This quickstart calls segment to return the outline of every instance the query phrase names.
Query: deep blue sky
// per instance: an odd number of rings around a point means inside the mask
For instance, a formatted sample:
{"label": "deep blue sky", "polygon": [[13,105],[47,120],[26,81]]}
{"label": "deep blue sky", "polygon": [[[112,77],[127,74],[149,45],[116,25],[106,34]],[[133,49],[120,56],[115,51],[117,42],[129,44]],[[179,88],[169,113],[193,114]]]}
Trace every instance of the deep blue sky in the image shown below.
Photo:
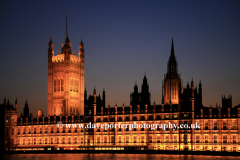
{"label": "deep blue sky", "polygon": [[95,85],[98,95],[105,87],[107,104],[121,106],[122,104],[129,105],[130,101],[130,95],[136,82],[140,89],[145,71],[151,93],[151,102],[161,103],[161,94],[162,81],[167,70],[167,64],[170,53],[172,35],[174,39],[175,54],[178,62],[178,68],[182,78],[184,86],[193,78],[196,87],[201,79],[203,87],[203,106],[221,104],[221,96],[231,94],[233,98],[233,107],[239,104],[240,98],[240,1],[222,1],[218,0],[204,1],[170,1],[159,1],[128,0],[90,1],[86,0],[82,1],[8,1],[0,1],[0,16],[1,20],[0,31],[0,46],[1,50],[0,59],[0,101],[2,102],[5,95],[13,104],[16,97],[18,98],[19,112],[22,112],[26,97],[31,111],[35,117],[41,108],[47,116],[47,53],[49,38],[52,34],[55,54],[60,50],[65,38],[65,14],[68,13],[68,28],[69,38],[72,45],[72,51],[78,52],[78,48],[82,35],[85,48],[85,84],[88,94],[92,94]]}

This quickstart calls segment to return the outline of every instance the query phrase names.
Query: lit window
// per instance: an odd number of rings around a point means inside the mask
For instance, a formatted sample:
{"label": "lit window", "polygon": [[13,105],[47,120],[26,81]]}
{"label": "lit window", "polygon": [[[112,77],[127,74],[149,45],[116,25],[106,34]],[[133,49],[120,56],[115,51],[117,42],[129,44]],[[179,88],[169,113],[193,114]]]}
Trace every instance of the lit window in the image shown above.
{"label": "lit window", "polygon": [[56,81],[58,82],[58,91],[60,91],[60,80]]}
{"label": "lit window", "polygon": [[76,82],[76,92],[78,92],[78,79]]}
{"label": "lit window", "polygon": [[54,80],[54,92],[56,92],[57,88],[56,80]]}
{"label": "lit window", "polygon": [[61,91],[64,91],[64,81],[65,80],[61,79]]}
{"label": "lit window", "polygon": [[75,92],[75,82],[77,81],[73,80],[73,92]]}
{"label": "lit window", "polygon": [[70,91],[72,91],[72,86],[73,80],[71,78],[70,83]]}
{"label": "lit window", "polygon": [[236,128],[236,121],[234,121],[232,127],[233,130],[236,130],[237,126]]}

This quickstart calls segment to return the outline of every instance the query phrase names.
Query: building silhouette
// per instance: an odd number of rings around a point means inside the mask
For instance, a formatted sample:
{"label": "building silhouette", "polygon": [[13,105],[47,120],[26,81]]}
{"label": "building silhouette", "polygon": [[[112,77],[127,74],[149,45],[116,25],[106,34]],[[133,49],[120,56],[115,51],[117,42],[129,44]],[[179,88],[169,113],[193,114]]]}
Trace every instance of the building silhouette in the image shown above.
{"label": "building silhouette", "polygon": [[[79,49],[78,57],[71,52],[71,46],[67,32],[65,42],[62,48],[61,52],[54,56],[53,43],[50,37],[48,52],[48,112],[46,118],[40,110],[37,117],[33,117],[29,112],[27,100],[21,117],[17,117],[18,109],[17,99],[14,106],[5,99],[1,107],[1,127],[5,130],[0,134],[1,150],[68,150],[72,149],[77,150],[130,150],[171,150],[212,151],[235,151],[240,152],[240,104],[232,109],[232,96],[227,97],[222,96],[222,109],[219,104],[215,107],[204,107],[202,104],[202,86],[201,81],[196,88],[193,81],[183,89],[182,81],[178,72],[178,64],[175,56],[173,40],[172,41],[170,57],[167,66],[167,72],[164,76],[162,87],[163,96],[161,104],[151,103],[151,95],[149,91],[149,86],[146,75],[144,75],[140,93],[136,83],[130,97],[130,106],[117,106],[111,107],[105,105],[105,90],[97,96],[95,87],[92,95],[87,95],[87,90],[84,91],[84,46],[81,38]],[[169,124],[175,124],[185,128],[174,128]],[[161,127],[160,125],[168,124],[168,127]],[[118,124],[125,125],[125,127],[119,127]],[[155,128],[150,128],[151,125],[155,125]],[[109,127],[96,127],[104,125]]]}

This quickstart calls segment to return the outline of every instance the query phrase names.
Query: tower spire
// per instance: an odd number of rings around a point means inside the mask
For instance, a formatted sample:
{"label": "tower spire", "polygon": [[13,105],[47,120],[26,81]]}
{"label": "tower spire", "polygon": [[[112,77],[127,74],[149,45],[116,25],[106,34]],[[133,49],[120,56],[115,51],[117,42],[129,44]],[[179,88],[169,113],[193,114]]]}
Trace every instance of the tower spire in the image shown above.
{"label": "tower spire", "polygon": [[50,34],[50,42],[48,43],[52,43],[52,36]]}
{"label": "tower spire", "polygon": [[173,42],[173,38],[172,36],[172,40],[171,51],[171,56],[174,56],[175,58],[174,51],[174,46]]}
{"label": "tower spire", "polygon": [[163,90],[164,90],[163,96],[164,94],[163,101],[164,99],[164,104],[169,104],[167,103],[173,104],[177,104],[179,103],[178,98],[179,98],[179,94],[177,90],[179,87],[178,85],[180,84],[181,80],[179,77],[178,70],[178,66],[174,52],[174,47],[173,38],[172,36],[172,40],[170,56],[168,62],[168,67],[167,73],[164,80],[164,86]]}
{"label": "tower spire", "polygon": [[[66,37],[65,41],[64,48],[71,48],[71,46],[70,41],[68,37],[67,26],[67,12],[66,14]],[[71,52],[70,51],[70,53],[71,53]]]}
{"label": "tower spire", "polygon": [[49,49],[51,52],[52,54],[53,48],[52,36],[50,35],[49,48]]}
{"label": "tower spire", "polygon": [[66,38],[68,34],[67,31],[67,12],[66,14]]}
{"label": "tower spire", "polygon": [[174,53],[174,49],[173,38],[172,36],[171,52],[170,57],[168,63],[168,73],[177,73],[177,63],[176,58]]}

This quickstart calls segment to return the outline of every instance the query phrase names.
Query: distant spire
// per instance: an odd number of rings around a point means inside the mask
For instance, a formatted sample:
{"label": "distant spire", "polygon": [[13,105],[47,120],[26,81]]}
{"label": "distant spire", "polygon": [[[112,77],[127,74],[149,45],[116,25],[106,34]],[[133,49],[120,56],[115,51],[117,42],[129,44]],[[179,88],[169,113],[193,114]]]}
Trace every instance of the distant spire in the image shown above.
{"label": "distant spire", "polygon": [[144,77],[144,81],[147,81],[146,74],[145,72]]}
{"label": "distant spire", "polygon": [[52,36],[50,35],[49,48],[50,51],[52,49],[53,52],[53,47]]}
{"label": "distant spire", "polygon": [[177,63],[174,51],[173,36],[172,38],[171,51],[168,63],[168,71],[169,75],[171,73],[177,73],[177,69],[178,71],[177,67]]}
{"label": "distant spire", "polygon": [[192,77],[191,83],[191,87],[193,87],[194,84],[193,79]]}
{"label": "distant spire", "polygon": [[94,85],[94,94],[96,94],[96,90]]}
{"label": "distant spire", "polygon": [[50,42],[48,43],[52,43],[52,36],[50,34]]}
{"label": "distant spire", "polygon": [[81,41],[79,46],[81,50],[82,49],[83,51],[84,45],[82,41],[82,37],[81,36]]}

